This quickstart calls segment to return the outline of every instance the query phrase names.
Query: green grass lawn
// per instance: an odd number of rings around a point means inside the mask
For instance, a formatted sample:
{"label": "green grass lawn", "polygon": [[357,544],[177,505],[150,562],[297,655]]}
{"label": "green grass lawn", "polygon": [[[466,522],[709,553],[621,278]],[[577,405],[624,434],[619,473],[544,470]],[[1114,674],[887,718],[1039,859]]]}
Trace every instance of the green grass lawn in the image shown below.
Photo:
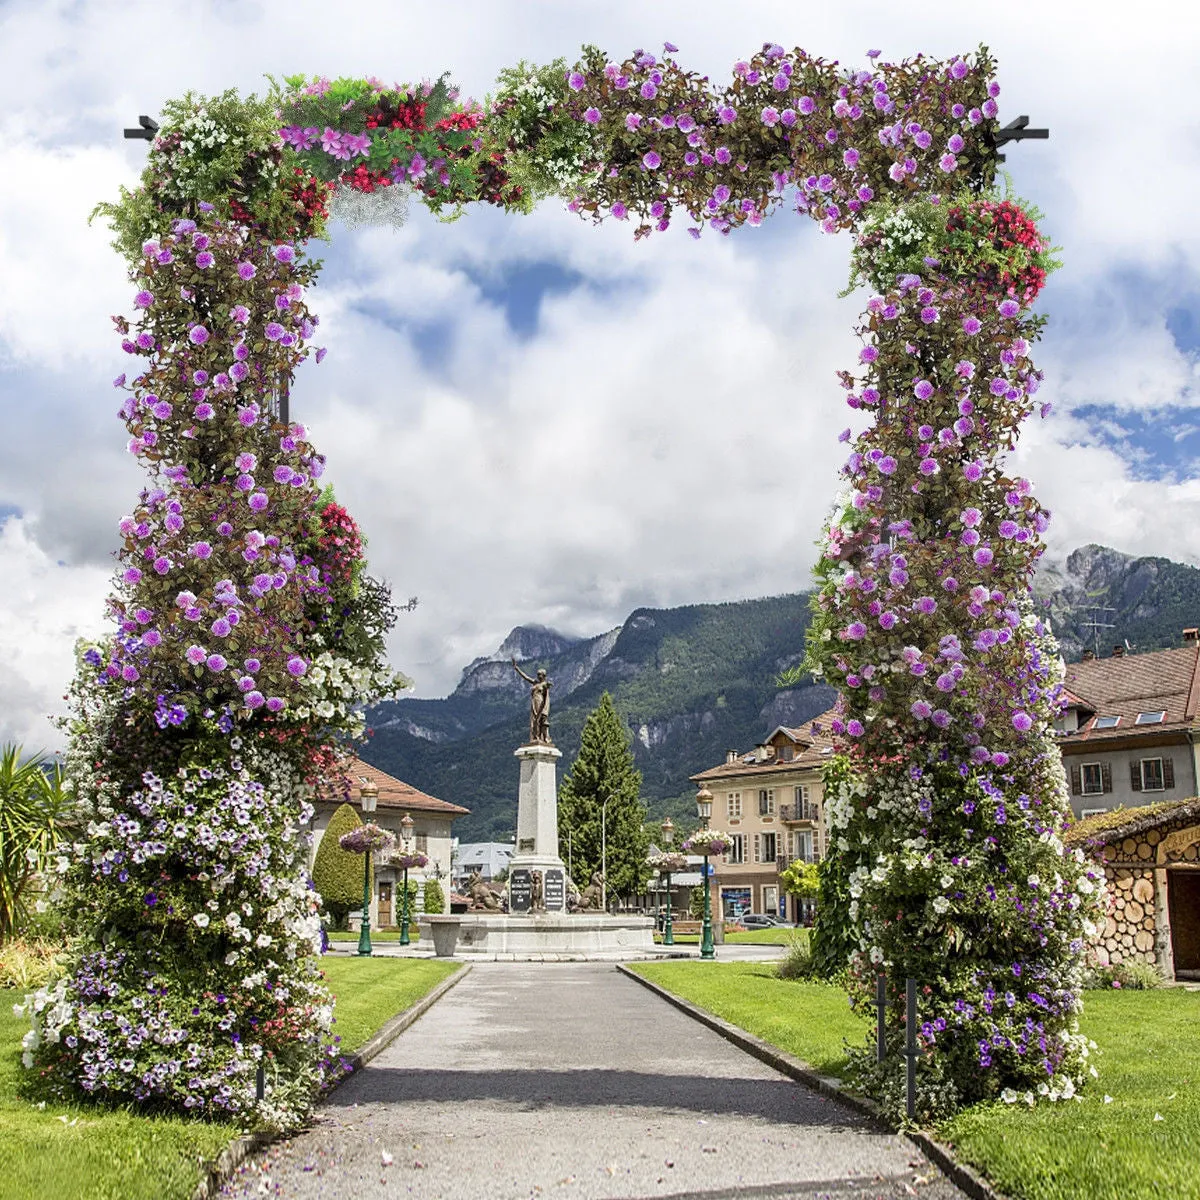
{"label": "green grass lawn", "polygon": [[[201,1177],[201,1164],[212,1160],[236,1134],[230,1127],[171,1117],[145,1117],[123,1109],[48,1104],[41,1110],[18,1095],[22,1075],[20,1042],[29,1025],[25,1019],[13,1016],[11,1004],[21,998],[15,991],[0,991],[0,1195],[6,1200],[187,1200]],[[337,1001],[335,1029],[346,1052],[357,1048],[388,1018],[410,1006],[455,969],[455,964],[423,960],[327,958],[322,963]]]}
{"label": "green grass lawn", "polygon": [[[939,1137],[955,1146],[957,1155],[986,1174],[1001,1191],[1024,1200],[1184,1200],[1200,1198],[1197,1153],[1200,1142],[1200,993],[1165,988],[1157,991],[1095,991],[1087,993],[1082,1028],[1101,1048],[1095,1060],[1101,1076],[1084,1090],[1081,1100],[1029,1108],[996,1103],[968,1109],[936,1130]],[[804,1060],[824,1073],[843,1073],[842,1041],[863,1039],[869,1026],[850,1014],[844,992],[826,985],[778,980],[769,964],[665,962],[633,966],[639,974]]]}
{"label": "green grass lawn", "polygon": [[844,1041],[864,1038],[869,1025],[851,1013],[845,992],[835,986],[819,983],[785,981],[776,977],[774,964],[743,962],[717,963],[687,961],[634,964],[631,970],[798,1057],[824,1073],[840,1075],[844,1067]]}

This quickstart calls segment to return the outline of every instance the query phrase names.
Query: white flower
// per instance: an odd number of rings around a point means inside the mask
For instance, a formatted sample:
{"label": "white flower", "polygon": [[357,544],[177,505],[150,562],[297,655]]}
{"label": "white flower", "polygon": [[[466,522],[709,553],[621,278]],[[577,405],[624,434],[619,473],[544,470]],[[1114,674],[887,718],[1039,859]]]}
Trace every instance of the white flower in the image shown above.
{"label": "white flower", "polygon": [[1018,1094],[1011,1088],[1005,1088],[1001,1094],[1001,1100],[1007,1104],[1012,1104],[1016,1102],[1018,1098]]}
{"label": "white flower", "polygon": [[224,961],[226,966],[231,966],[235,964],[239,957],[239,953],[236,951],[231,951],[226,956]]}
{"label": "white flower", "polygon": [[260,933],[255,940],[255,945],[260,948],[264,948],[268,947],[272,944],[272,940],[271,936],[265,933]]}
{"label": "white flower", "polygon": [[951,906],[949,900],[943,896],[936,896],[932,902],[932,906],[937,914],[943,914],[948,911]]}
{"label": "white flower", "polygon": [[207,927],[210,923],[210,916],[206,913],[202,912],[194,915],[192,919],[197,926],[202,929]]}

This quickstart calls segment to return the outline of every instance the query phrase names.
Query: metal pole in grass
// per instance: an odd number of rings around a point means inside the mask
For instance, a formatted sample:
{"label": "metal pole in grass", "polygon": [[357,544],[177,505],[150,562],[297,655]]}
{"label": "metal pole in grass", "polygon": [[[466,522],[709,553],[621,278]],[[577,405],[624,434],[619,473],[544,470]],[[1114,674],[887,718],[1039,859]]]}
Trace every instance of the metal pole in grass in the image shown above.
{"label": "metal pole in grass", "polygon": [[[663,937],[663,945],[674,946],[671,904],[671,874],[669,870],[664,873],[666,882],[666,910]],[[674,836],[674,824],[668,815],[661,824],[662,839],[666,850],[670,854]]]}
{"label": "metal pole in grass", "polygon": [[907,977],[906,982],[906,1110],[909,1120],[916,1120],[916,1068],[917,1046],[916,1041],[917,985],[915,979]]}
{"label": "metal pole in grass", "polygon": [[[715,958],[712,923],[710,891],[709,856],[706,850],[703,856],[704,905],[700,957],[704,960],[711,960]],[[696,795],[697,813],[703,828],[707,830],[712,810],[712,794],[703,786]]]}
{"label": "metal pole in grass", "polygon": [[260,1057],[256,1072],[256,1099],[259,1103],[264,1099],[265,1093],[265,1066]]}
{"label": "metal pole in grass", "polygon": [[878,973],[876,981],[877,1032],[877,1062],[883,1063],[886,1056],[886,1035],[885,1016],[887,999],[886,992],[886,977],[885,973]]}
{"label": "metal pole in grass", "polygon": [[[358,950],[359,956],[369,956],[373,953],[370,935],[370,877],[371,851],[367,850],[364,854],[363,908],[362,912]],[[360,785],[360,802],[363,813],[369,815],[375,811],[379,787],[369,780],[364,780]]]}

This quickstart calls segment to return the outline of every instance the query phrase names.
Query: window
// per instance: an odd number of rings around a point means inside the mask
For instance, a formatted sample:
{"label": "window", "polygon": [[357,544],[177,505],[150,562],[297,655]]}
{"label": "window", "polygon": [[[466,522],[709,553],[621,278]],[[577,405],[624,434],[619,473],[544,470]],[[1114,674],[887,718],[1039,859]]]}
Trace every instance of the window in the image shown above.
{"label": "window", "polygon": [[774,789],[760,789],[759,794],[759,815],[773,815],[775,811]]}
{"label": "window", "polygon": [[731,819],[739,819],[742,815],[742,800],[740,792],[727,793],[727,817]]}
{"label": "window", "polygon": [[805,862],[811,862],[815,861],[813,850],[813,835],[811,831],[793,831],[790,836],[790,857],[794,860],[798,859]]}
{"label": "window", "polygon": [[1094,729],[1103,729],[1114,728],[1119,726],[1120,716],[1105,715],[1096,717],[1093,726]]}
{"label": "window", "polygon": [[794,754],[794,747],[789,744],[783,744],[779,750],[779,760],[788,762],[792,761]]}
{"label": "window", "polygon": [[1112,792],[1111,765],[1105,762],[1093,762],[1094,763],[1071,764],[1070,769],[1071,794],[1076,795],[1098,795]]}
{"label": "window", "polygon": [[794,788],[795,818],[801,820],[817,820],[817,805],[810,798],[810,789],[808,785],[799,785]]}
{"label": "window", "polygon": [[777,856],[777,835],[773,832],[761,834],[762,844],[762,861],[770,863],[774,861]]}
{"label": "window", "polygon": [[731,843],[730,848],[726,856],[726,861],[731,864],[737,865],[745,862],[745,839],[743,834],[733,834],[731,837]]}
{"label": "window", "polygon": [[1158,791],[1170,789],[1175,786],[1173,759],[1168,758],[1154,758],[1131,761],[1131,788],[1135,791]]}
{"label": "window", "polygon": [[777,913],[779,908],[779,894],[777,885],[763,885],[761,890],[762,898],[762,912],[766,914],[772,915]]}
{"label": "window", "polygon": [[1135,721],[1135,725],[1144,725],[1160,723],[1164,721],[1166,713],[1164,709],[1146,712],[1139,712]]}
{"label": "window", "polygon": [[416,834],[416,853],[428,854],[428,835],[424,834]]}

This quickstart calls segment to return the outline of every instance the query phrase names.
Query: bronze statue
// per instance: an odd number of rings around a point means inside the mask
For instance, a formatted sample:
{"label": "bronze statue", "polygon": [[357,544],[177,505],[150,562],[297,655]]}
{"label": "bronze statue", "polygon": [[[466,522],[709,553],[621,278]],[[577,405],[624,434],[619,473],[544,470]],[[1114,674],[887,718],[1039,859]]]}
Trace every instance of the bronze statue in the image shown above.
{"label": "bronze statue", "polygon": [[471,911],[499,911],[501,907],[500,899],[490,885],[484,882],[480,872],[476,869],[468,879],[467,892]]}
{"label": "bronze statue", "polygon": [[539,871],[533,871],[531,885],[531,899],[530,912],[545,912],[544,897],[543,873]]}
{"label": "bronze statue", "polygon": [[549,731],[549,717],[550,701],[549,694],[551,683],[544,668],[538,668],[536,679],[529,676],[521,669],[514,656],[511,661],[514,668],[521,678],[531,685],[530,731],[529,736],[530,743],[552,744]]}
{"label": "bronze statue", "polygon": [[568,876],[566,882],[566,907],[568,912],[576,912],[580,910],[581,904],[581,895],[579,890],[572,879]]}
{"label": "bronze statue", "polygon": [[597,871],[592,875],[591,883],[583,892],[580,898],[578,907],[580,911],[601,911],[603,907],[603,885],[605,878],[603,874]]}

